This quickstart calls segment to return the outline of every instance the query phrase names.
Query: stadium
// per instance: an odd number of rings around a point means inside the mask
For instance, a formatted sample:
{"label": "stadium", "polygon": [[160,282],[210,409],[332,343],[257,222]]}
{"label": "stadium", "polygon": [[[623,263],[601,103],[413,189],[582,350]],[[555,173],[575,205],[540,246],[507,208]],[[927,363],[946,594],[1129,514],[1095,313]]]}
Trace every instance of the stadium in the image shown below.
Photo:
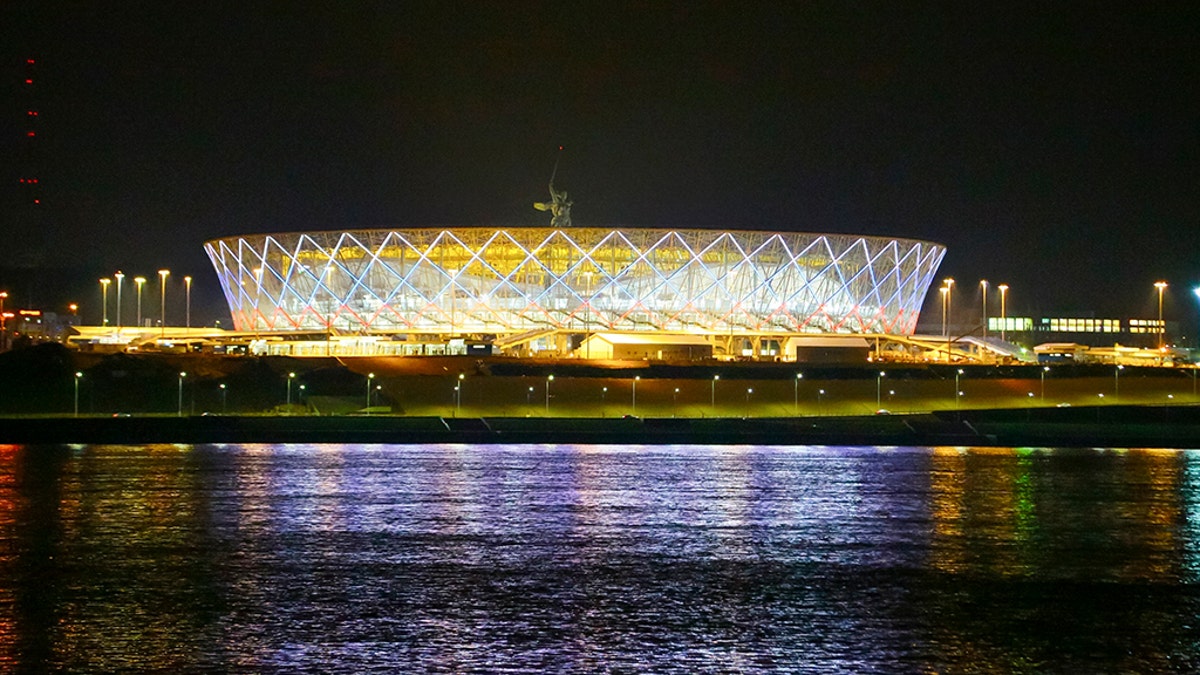
{"label": "stadium", "polygon": [[323,335],[323,340],[369,340],[376,353],[415,354],[470,353],[472,345],[489,353],[587,355],[617,356],[618,345],[634,345],[656,350],[700,346],[704,356],[795,355],[795,339],[817,336],[905,336],[913,333],[926,294],[945,252],[944,246],[927,241],[855,235],[688,229],[575,227],[452,227],[245,235],[206,242],[237,330],[272,335]]}

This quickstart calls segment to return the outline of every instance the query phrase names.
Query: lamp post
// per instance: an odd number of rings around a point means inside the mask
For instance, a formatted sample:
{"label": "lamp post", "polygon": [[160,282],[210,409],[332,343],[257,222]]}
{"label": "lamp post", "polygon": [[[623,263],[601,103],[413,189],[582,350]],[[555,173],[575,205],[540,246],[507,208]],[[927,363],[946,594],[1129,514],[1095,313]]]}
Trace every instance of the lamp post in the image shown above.
{"label": "lamp post", "polygon": [[459,380],[455,387],[456,401],[456,413],[461,410],[461,405],[462,389],[464,385],[465,377],[465,373],[459,373],[457,380]]}
{"label": "lamp post", "polygon": [[288,410],[290,413],[291,399],[291,393],[292,383],[296,376],[294,372],[289,372],[287,380],[287,402]]}
{"label": "lamp post", "polygon": [[157,272],[160,278],[160,337],[165,336],[165,289],[166,281],[171,271],[165,269],[161,269]]}
{"label": "lamp post", "polygon": [[886,371],[879,371],[877,378],[877,402],[876,409],[878,410],[882,408],[881,401],[881,384],[882,378],[886,376]]}
{"label": "lamp post", "polygon": [[680,389],[676,386],[673,391],[672,417],[676,417],[677,405],[677,399]]}
{"label": "lamp post", "polygon": [[985,342],[988,336],[987,311],[987,298],[988,282],[986,279],[980,281],[982,292],[982,321],[983,335]]}
{"label": "lamp post", "polygon": [[1163,296],[1167,283],[1163,281],[1157,281],[1154,285],[1158,292],[1158,323],[1157,327],[1159,334],[1158,346],[1160,350],[1163,349],[1165,342],[1165,325],[1163,321]]}
{"label": "lamp post", "polygon": [[949,335],[952,323],[952,291],[955,280],[952,278],[946,278],[944,281],[944,285],[947,290],[946,297],[946,311],[947,333]]}
{"label": "lamp post", "polygon": [[956,369],[955,376],[954,405],[956,412],[959,408],[960,389],[959,388],[960,378],[964,373],[963,369]]}
{"label": "lamp post", "polygon": [[192,280],[192,276],[184,276],[185,286],[185,295],[186,299],[185,303],[186,328],[190,329],[190,299]]}
{"label": "lamp post", "polygon": [[80,379],[84,376],[82,372],[78,371],[74,373],[74,416],[78,418],[79,412],[79,389]]}
{"label": "lamp post", "polygon": [[550,386],[554,379],[554,375],[550,373],[547,377],[545,395],[545,409],[548,416],[550,409],[550,396],[551,398]]}
{"label": "lamp post", "polygon": [[1119,376],[1121,371],[1125,367],[1122,365],[1117,365],[1114,370],[1114,400],[1119,399]]}
{"label": "lamp post", "polygon": [[373,372],[368,374],[366,382],[366,415],[370,416],[371,398],[371,389],[375,375]]}
{"label": "lamp post", "polygon": [[177,416],[182,417],[183,387],[184,380],[188,373],[180,371],[178,378],[178,409]]}
{"label": "lamp post", "polygon": [[941,332],[943,336],[947,336],[947,301],[949,290],[947,286],[943,285],[939,289],[941,304],[941,312],[942,328]]}
{"label": "lamp post", "polygon": [[804,378],[802,373],[797,373],[793,381],[794,387],[794,414],[799,416],[798,393],[798,385],[800,380]]}
{"label": "lamp post", "polygon": [[116,282],[116,326],[119,332],[122,327],[122,319],[121,315],[122,311],[122,290],[124,273],[118,270],[114,275]]}
{"label": "lamp post", "polygon": [[146,277],[139,276],[134,278],[134,281],[136,285],[137,295],[137,325],[140,329],[142,325],[142,295],[143,287],[146,281]]}
{"label": "lamp post", "polygon": [[222,415],[226,414],[227,410],[227,401],[226,397],[227,393],[227,385],[224,383],[220,383],[219,388],[221,393],[222,407]]}
{"label": "lamp post", "polygon": [[530,386],[527,392],[527,407],[531,405],[531,401],[534,390],[534,387]]}
{"label": "lamp post", "polygon": [[746,393],[746,417],[749,418],[750,416],[750,399],[753,392],[753,388],[747,388]]}
{"label": "lamp post", "polygon": [[[102,326],[108,326],[107,300],[108,289],[112,279],[107,278],[103,278],[99,280],[101,285],[102,295]],[[0,313],[2,313],[2,303],[0,303]],[[7,292],[2,295],[7,298]]]}
{"label": "lamp post", "polygon": [[952,327],[952,290],[954,283],[954,278],[948,278],[944,280],[946,291],[945,297],[946,299],[946,308],[945,312],[946,318],[946,354],[948,364],[951,360]]}
{"label": "lamp post", "polygon": [[605,385],[601,390],[601,410],[602,416],[604,416],[606,404],[606,397],[608,389]]}
{"label": "lamp post", "polygon": [[823,415],[823,397],[826,392],[824,389],[818,389],[817,393],[818,405],[818,410],[820,415]]}
{"label": "lamp post", "polygon": [[998,288],[1000,292],[1001,304],[1001,340],[1006,342],[1006,294],[1009,287],[1007,284],[1000,284]]}
{"label": "lamp post", "polygon": [[715,388],[716,384],[720,379],[720,375],[714,375],[711,384],[711,406],[715,413]]}
{"label": "lamp post", "polygon": [[1044,403],[1045,395],[1045,376],[1050,370],[1050,366],[1043,366],[1040,374],[1041,382],[1041,386],[1040,397],[1042,402]]}
{"label": "lamp post", "polygon": [[636,389],[638,381],[640,381],[640,376],[635,376],[632,382],[631,406],[633,414],[636,414]]}
{"label": "lamp post", "polygon": [[300,384],[298,388],[298,403],[302,406],[304,406],[304,397],[306,389],[306,384]]}
{"label": "lamp post", "polygon": [[7,338],[6,329],[6,322],[4,314],[4,303],[8,296],[8,291],[0,291],[0,351],[4,351],[6,347]]}

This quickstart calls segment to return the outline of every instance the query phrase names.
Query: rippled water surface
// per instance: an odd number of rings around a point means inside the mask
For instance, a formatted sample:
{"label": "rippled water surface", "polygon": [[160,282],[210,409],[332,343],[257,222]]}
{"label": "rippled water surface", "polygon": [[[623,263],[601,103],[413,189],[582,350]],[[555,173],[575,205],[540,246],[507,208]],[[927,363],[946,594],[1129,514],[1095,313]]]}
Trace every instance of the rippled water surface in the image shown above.
{"label": "rippled water surface", "polygon": [[0,446],[0,665],[4,670],[318,672],[1056,672],[1200,670],[1200,455],[1187,452],[713,447],[233,445],[63,448]]}

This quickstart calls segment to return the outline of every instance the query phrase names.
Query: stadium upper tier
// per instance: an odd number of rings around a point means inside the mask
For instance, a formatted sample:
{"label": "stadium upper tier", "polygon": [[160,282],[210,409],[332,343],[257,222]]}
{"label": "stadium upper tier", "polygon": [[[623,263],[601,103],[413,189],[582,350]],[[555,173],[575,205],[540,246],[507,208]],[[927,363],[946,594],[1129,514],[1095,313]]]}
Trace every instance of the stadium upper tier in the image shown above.
{"label": "stadium upper tier", "polygon": [[204,246],[217,271],[237,329],[272,331],[317,330],[393,333],[508,334],[543,329],[574,331],[656,331],[702,333],[878,333],[911,334],[945,248],[932,242],[869,236],[772,232],[630,228],[450,227],[440,228],[317,232],[238,236],[209,241]]}

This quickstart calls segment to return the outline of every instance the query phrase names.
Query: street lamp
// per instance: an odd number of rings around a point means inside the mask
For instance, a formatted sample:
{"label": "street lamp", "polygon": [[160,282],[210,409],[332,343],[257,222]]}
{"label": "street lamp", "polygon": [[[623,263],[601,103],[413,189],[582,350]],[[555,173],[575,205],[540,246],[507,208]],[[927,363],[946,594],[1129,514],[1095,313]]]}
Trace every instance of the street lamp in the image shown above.
{"label": "street lamp", "polygon": [[462,389],[464,385],[465,375],[464,373],[459,373],[458,378],[458,382],[455,387],[456,403],[456,414],[461,408],[461,403]]}
{"label": "street lamp", "polygon": [[746,417],[748,418],[750,415],[750,399],[753,392],[753,388],[747,388],[746,393]]}
{"label": "street lamp", "polygon": [[[101,285],[102,293],[102,326],[107,326],[108,322],[107,305],[107,297],[109,285],[111,284],[111,279],[107,278],[103,278],[99,280]],[[2,313],[2,302],[0,302],[0,313]],[[3,293],[3,297],[7,297],[7,293]]]}
{"label": "street lamp", "polygon": [[798,385],[800,380],[804,378],[802,373],[797,373],[793,381],[794,387],[794,414],[799,416],[798,395]]}
{"label": "street lamp", "polygon": [[1158,323],[1157,327],[1159,334],[1158,346],[1160,350],[1164,347],[1165,335],[1165,325],[1163,322],[1163,296],[1167,283],[1163,281],[1157,281],[1154,285],[1158,292]]}
{"label": "street lamp", "polygon": [[287,380],[287,400],[288,412],[290,412],[291,400],[291,391],[292,383],[296,376],[295,372],[289,372]]}
{"label": "street lamp", "polygon": [[946,290],[945,299],[946,333],[946,355],[948,364],[951,360],[951,348],[952,304],[952,290],[954,283],[954,278],[948,278],[944,280]]}
{"label": "street lamp", "polygon": [[117,284],[116,297],[116,325],[119,333],[122,326],[121,314],[122,306],[122,290],[124,273],[118,270],[114,275]]}
{"label": "street lamp", "polygon": [[1114,399],[1119,399],[1119,378],[1120,372],[1125,367],[1122,365],[1117,365],[1114,371]]}
{"label": "street lamp", "polygon": [[826,392],[824,389],[818,389],[817,393],[818,403],[818,408],[819,414],[823,415],[823,397]]}
{"label": "street lamp", "polygon": [[1040,397],[1042,402],[1044,403],[1045,385],[1045,376],[1050,370],[1050,366],[1043,366],[1042,370],[1040,374],[1041,378],[1041,386]]}
{"label": "street lamp", "polygon": [[137,293],[137,325],[140,329],[142,325],[142,295],[143,287],[146,282],[146,278],[141,276],[133,278],[136,285]]}
{"label": "street lamp", "polygon": [[881,403],[881,382],[882,378],[886,376],[886,371],[879,371],[877,378],[877,402],[876,409],[878,410],[882,408]]}
{"label": "street lamp", "polygon": [[633,414],[636,414],[636,389],[638,381],[640,381],[640,376],[635,376],[632,382],[632,386],[631,405]]}
{"label": "street lamp", "polygon": [[955,396],[954,398],[955,410],[958,410],[959,406],[959,398],[961,394],[959,387],[960,377],[964,374],[964,370],[960,368],[956,370],[955,375]]}
{"label": "street lamp", "polygon": [[4,350],[6,346],[6,323],[3,305],[8,296],[8,291],[0,291],[0,351]]}
{"label": "street lamp", "polygon": [[160,337],[165,336],[165,289],[166,281],[171,271],[165,269],[161,269],[157,272],[160,278]]}
{"label": "street lamp", "polygon": [[675,387],[673,391],[673,397],[672,416],[674,417],[676,416],[677,402],[677,397],[680,390],[678,387]]}
{"label": "street lamp", "polygon": [[1007,284],[1000,284],[998,288],[1000,292],[1001,302],[1001,340],[1006,342],[1006,294],[1009,287]]}
{"label": "street lamp", "polygon": [[180,372],[178,378],[178,411],[177,416],[182,417],[183,388],[184,379],[186,378],[187,374],[186,372]]}
{"label": "street lamp", "polygon": [[606,405],[606,397],[608,389],[605,385],[601,390],[601,404],[602,404],[601,408],[602,416],[604,416],[604,409]]}
{"label": "street lamp", "polygon": [[192,280],[192,276],[184,276],[185,285],[186,309],[185,308],[186,326],[190,330],[190,299]]}
{"label": "street lamp", "polygon": [[371,389],[375,375],[373,372],[368,374],[366,382],[366,415],[370,416],[371,396]]}
{"label": "street lamp", "polygon": [[226,397],[227,391],[227,385],[224,383],[220,383],[219,386],[221,394],[222,404],[222,414],[225,414],[227,410],[227,401]]}
{"label": "street lamp", "polygon": [[947,286],[943,285],[939,289],[941,304],[942,335],[947,336],[947,301],[949,290]]}
{"label": "street lamp", "polygon": [[944,281],[944,285],[947,290],[946,295],[946,313],[947,330],[948,334],[951,329],[952,321],[952,289],[955,282],[954,278],[946,278]]}
{"label": "street lamp", "polygon": [[988,336],[987,311],[987,298],[988,282],[986,279],[980,281],[982,292],[982,324],[984,341],[986,341]]}
{"label": "street lamp", "polygon": [[546,413],[549,414],[550,406],[550,386],[554,379],[554,374],[547,375],[545,398],[545,405]]}
{"label": "street lamp", "polygon": [[711,384],[711,406],[715,412],[715,387],[716,383],[720,380],[720,375],[714,375]]}
{"label": "street lamp", "polygon": [[74,375],[74,416],[78,418],[79,412],[79,389],[80,379],[84,376],[82,372],[77,371]]}
{"label": "street lamp", "polygon": [[534,386],[529,386],[527,393],[527,406],[531,406],[531,400],[534,390]]}

